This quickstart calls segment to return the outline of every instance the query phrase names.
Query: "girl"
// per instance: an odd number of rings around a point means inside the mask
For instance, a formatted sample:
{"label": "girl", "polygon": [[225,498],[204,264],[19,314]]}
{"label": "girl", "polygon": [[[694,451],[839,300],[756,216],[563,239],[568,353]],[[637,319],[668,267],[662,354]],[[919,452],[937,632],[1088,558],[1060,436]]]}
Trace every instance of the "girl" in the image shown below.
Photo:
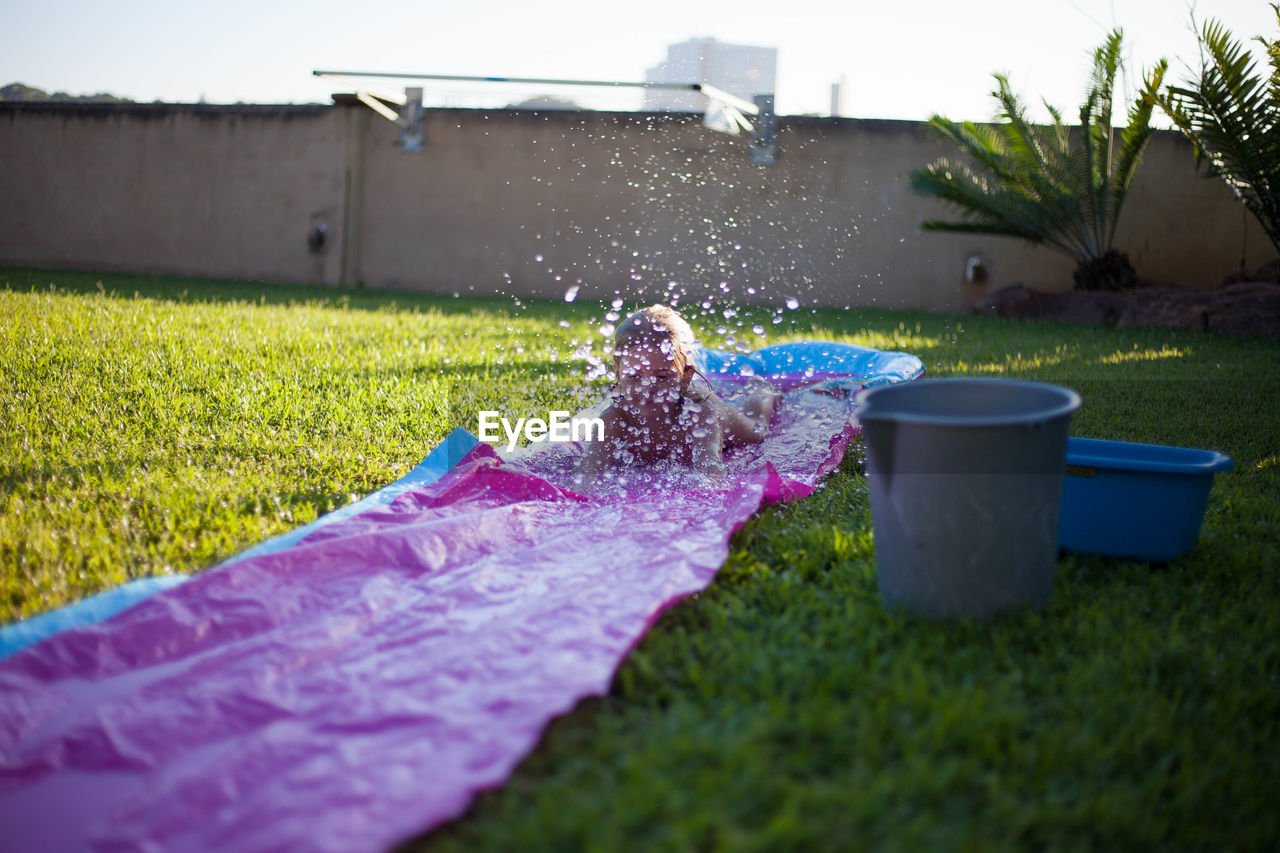
{"label": "girl", "polygon": [[601,417],[604,422],[604,441],[590,441],[580,469],[584,486],[588,485],[605,471],[619,465],[649,465],[666,459],[718,478],[724,474],[723,452],[730,447],[758,443],[763,439],[781,396],[767,382],[757,377],[747,386],[741,409],[731,406],[715,393],[693,365],[693,331],[687,322],[670,307],[655,305],[629,315],[615,331],[614,354],[617,382]]}

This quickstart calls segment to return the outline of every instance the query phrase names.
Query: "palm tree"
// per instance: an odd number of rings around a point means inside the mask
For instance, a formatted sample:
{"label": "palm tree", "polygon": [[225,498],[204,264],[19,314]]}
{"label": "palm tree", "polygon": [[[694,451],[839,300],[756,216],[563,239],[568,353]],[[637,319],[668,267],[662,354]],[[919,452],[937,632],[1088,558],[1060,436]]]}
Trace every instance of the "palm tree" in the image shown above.
{"label": "palm tree", "polygon": [[[1202,50],[1199,74],[1182,86],[1171,86],[1158,95],[1158,103],[1180,131],[1194,144],[1199,165],[1208,164],[1208,177],[1221,177],[1235,197],[1256,217],[1275,247],[1280,251],[1280,40],[1256,39],[1266,48],[1271,72],[1268,80],[1257,75],[1250,55],[1219,22],[1211,19],[1196,33]],[[1280,25],[1280,6],[1272,5]]]}
{"label": "palm tree", "polygon": [[1112,126],[1113,83],[1121,63],[1122,31],[1116,28],[1095,52],[1090,84],[1077,129],[1066,126],[1059,111],[1045,103],[1053,119],[1053,126],[1033,126],[1006,76],[996,73],[1000,125],[961,124],[936,115],[928,123],[940,137],[960,147],[976,164],[941,159],[910,174],[910,186],[920,194],[945,201],[962,211],[963,221],[928,220],[921,224],[925,230],[1004,235],[1021,238],[1066,254],[1077,262],[1074,278],[1077,289],[1119,289],[1136,285],[1136,276],[1126,254],[1113,248],[1116,226],[1125,197],[1149,135],[1155,96],[1168,64],[1162,59],[1145,78],[1143,95],[1129,108],[1127,125],[1118,136]]}

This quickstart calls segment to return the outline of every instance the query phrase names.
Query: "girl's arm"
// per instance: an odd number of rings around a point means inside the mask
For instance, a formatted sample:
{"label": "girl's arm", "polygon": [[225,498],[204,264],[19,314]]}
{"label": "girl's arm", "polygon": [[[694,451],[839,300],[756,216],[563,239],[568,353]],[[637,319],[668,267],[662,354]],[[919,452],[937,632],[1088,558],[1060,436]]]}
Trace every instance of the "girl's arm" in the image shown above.
{"label": "girl's arm", "polygon": [[708,412],[701,429],[695,429],[690,432],[690,439],[692,443],[691,461],[694,468],[708,475],[716,482],[722,481],[726,472],[723,456],[725,441],[724,431],[714,414]]}
{"label": "girl's arm", "polygon": [[767,434],[770,421],[777,409],[781,396],[768,382],[757,377],[748,386],[741,410],[727,403],[717,394],[709,392],[703,404],[710,407],[721,427],[725,444],[730,446],[754,444],[761,442]]}
{"label": "girl's arm", "polygon": [[614,465],[613,452],[617,428],[617,414],[610,406],[599,415],[604,423],[604,440],[591,440],[587,442],[586,451],[577,467],[578,485],[583,488],[588,488],[607,470]]}

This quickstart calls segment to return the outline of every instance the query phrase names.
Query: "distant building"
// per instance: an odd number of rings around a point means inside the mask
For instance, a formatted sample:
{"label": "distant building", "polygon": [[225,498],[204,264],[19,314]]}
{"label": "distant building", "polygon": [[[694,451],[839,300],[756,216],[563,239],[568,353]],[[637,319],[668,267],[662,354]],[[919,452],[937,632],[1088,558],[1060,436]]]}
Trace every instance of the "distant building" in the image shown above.
{"label": "distant building", "polygon": [[101,103],[132,103],[129,99],[115,96],[104,92],[91,95],[72,95],[60,91],[50,94],[43,90],[18,82],[14,82],[0,88],[0,101],[71,101]]}
{"label": "distant building", "polygon": [[[777,48],[738,45],[720,42],[713,38],[696,38],[685,42],[668,46],[666,59],[646,71],[645,82],[682,83],[706,83],[748,100],[757,94],[772,94],[775,87]],[[706,105],[705,98],[697,93],[662,89],[645,89],[644,109],[650,111],[679,111],[702,112]]]}
{"label": "distant building", "polygon": [[537,95],[516,103],[507,104],[507,109],[531,110],[584,110],[582,106],[570,99],[561,98],[550,95]]}

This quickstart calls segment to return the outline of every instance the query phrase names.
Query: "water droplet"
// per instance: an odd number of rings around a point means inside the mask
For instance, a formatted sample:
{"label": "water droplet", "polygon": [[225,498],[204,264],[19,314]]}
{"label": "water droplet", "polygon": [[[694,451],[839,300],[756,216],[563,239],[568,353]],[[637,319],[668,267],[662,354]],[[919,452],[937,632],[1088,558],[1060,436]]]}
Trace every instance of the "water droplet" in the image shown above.
{"label": "water droplet", "polygon": [[614,310],[620,309],[624,305],[624,301],[621,297],[617,297],[611,301],[611,305]]}
{"label": "water droplet", "polygon": [[566,289],[564,295],[564,299],[568,304],[575,300],[579,290],[578,285],[573,285]]}
{"label": "water droplet", "polygon": [[765,330],[763,326],[759,324],[752,325],[752,332],[757,335],[762,337],[765,336]]}
{"label": "water droplet", "polygon": [[562,319],[559,322],[559,326],[562,328],[569,328],[570,324],[568,320]]}
{"label": "water droplet", "polygon": [[794,310],[798,309],[799,305],[799,301],[794,297],[790,296],[786,298],[785,303],[788,310]]}
{"label": "water droplet", "polygon": [[535,256],[535,261],[539,263],[543,262],[543,255],[539,254],[538,254],[536,255]]}

